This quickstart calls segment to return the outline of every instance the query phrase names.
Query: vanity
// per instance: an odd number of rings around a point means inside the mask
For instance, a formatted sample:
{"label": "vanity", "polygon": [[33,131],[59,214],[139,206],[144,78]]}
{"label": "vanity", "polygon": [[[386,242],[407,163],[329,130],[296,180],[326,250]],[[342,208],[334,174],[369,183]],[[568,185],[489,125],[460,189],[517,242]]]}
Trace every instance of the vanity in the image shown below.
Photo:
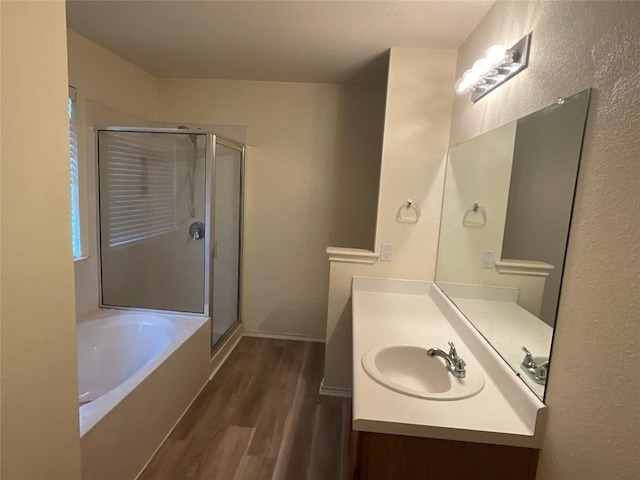
{"label": "vanity", "polygon": [[428,478],[459,480],[535,480],[538,454],[543,442],[547,413],[544,398],[546,383],[551,367],[551,351],[585,123],[590,96],[588,89],[450,149],[447,164],[435,282],[358,276],[352,278],[352,369],[353,377],[351,427],[347,456],[348,480],[410,480]]}
{"label": "vanity", "polygon": [[[348,457],[350,480],[414,479],[432,477],[446,479],[534,479],[546,416],[546,405],[519,380],[434,283],[428,282],[355,277],[353,281],[353,383],[352,420]],[[454,378],[441,357],[429,357],[427,350],[433,347],[449,350],[448,341],[453,342],[458,354],[465,362],[466,375],[464,379]],[[369,360],[378,367],[374,374],[366,365]]]}

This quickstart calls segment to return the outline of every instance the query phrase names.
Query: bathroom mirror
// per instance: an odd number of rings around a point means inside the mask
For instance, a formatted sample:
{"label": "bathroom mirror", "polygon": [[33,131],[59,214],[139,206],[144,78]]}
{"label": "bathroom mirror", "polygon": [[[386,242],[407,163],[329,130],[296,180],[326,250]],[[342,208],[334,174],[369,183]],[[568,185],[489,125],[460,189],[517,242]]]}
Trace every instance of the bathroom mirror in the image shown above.
{"label": "bathroom mirror", "polygon": [[551,347],[559,300],[577,176],[591,90],[586,90],[529,115],[495,129],[450,149],[447,166],[436,274],[436,283],[530,388],[542,399],[549,366]]}

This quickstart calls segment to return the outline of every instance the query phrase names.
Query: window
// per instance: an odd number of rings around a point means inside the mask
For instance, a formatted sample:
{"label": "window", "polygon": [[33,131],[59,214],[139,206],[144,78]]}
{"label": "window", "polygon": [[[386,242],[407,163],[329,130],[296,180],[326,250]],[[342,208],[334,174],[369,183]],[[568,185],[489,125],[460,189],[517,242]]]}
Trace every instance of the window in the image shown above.
{"label": "window", "polygon": [[76,92],[74,88],[70,86],[68,100],[68,112],[70,136],[70,160],[71,182],[71,206],[72,228],[72,248],[74,261],[82,257],[82,250],[80,224],[80,196],[79,173],[78,144],[78,135],[76,119]]}

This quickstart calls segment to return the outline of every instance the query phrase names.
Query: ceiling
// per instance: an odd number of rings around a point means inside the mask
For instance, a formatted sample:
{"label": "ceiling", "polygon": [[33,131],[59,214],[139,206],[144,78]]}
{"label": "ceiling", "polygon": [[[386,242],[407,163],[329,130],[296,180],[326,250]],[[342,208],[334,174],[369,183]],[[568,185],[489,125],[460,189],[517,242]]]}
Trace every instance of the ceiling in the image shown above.
{"label": "ceiling", "polygon": [[385,52],[391,47],[458,48],[493,4],[493,0],[403,1],[327,1],[319,0],[297,1],[159,1],[91,1],[67,0],[67,21],[70,28],[154,75],[166,77],[332,83],[376,83],[384,80],[386,72]]}

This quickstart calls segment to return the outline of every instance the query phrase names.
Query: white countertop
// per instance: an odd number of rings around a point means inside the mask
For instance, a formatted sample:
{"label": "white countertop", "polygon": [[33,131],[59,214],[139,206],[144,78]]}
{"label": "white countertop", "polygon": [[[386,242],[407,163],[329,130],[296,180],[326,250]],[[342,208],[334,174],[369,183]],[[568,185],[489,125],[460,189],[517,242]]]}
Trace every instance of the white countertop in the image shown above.
{"label": "white countertop", "polygon": [[[356,277],[353,284],[353,426],[355,430],[540,448],[547,408],[515,375],[488,345],[482,347],[480,340],[487,344],[471,325],[461,327],[461,321],[468,322],[462,315],[451,323],[452,316],[459,312],[448,311],[446,316],[441,309],[445,302],[450,302],[439,289],[428,282],[360,278]],[[408,344],[446,349],[449,339],[455,343],[459,354],[468,364],[481,369],[485,376],[485,386],[481,392],[471,398],[443,401],[415,398],[395,392],[379,384],[368,376],[362,367],[361,358],[371,348],[383,345]]]}

